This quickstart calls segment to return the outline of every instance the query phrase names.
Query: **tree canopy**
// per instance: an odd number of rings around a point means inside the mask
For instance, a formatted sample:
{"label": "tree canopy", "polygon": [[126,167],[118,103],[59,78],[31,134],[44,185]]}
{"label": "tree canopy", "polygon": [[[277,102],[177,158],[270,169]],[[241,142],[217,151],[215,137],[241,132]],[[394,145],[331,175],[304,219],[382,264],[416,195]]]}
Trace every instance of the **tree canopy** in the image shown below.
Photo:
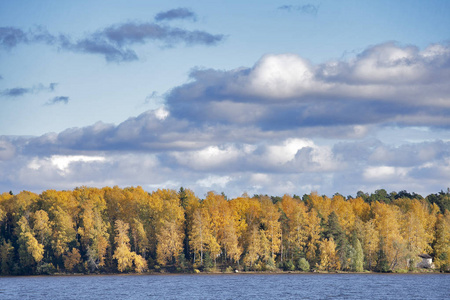
{"label": "tree canopy", "polygon": [[47,190],[39,194],[24,191],[15,195],[8,192],[0,195],[0,273],[4,275],[66,273],[137,272],[165,269],[171,271],[208,270],[213,269],[272,270],[278,267],[286,270],[363,271],[391,271],[414,268],[418,261],[418,254],[431,254],[437,269],[444,271],[450,271],[450,190],[425,197],[404,191],[387,193],[383,188],[370,195],[359,190],[355,197],[344,197],[337,192],[332,198],[313,192],[302,197],[289,195],[279,196],[255,195],[251,198],[245,193],[240,197],[229,199],[222,193],[209,192],[204,199],[198,198],[191,190],[182,188],[178,191],[163,189],[149,193],[138,187],[120,188],[116,186],[100,188],[80,187],[70,191]]}

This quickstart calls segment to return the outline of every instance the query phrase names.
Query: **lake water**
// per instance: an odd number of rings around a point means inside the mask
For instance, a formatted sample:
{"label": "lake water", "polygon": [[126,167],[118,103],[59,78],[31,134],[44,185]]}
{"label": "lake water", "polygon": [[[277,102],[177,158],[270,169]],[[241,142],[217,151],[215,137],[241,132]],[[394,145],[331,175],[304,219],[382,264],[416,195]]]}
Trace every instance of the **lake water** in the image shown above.
{"label": "lake water", "polygon": [[450,274],[404,274],[400,275],[390,274],[221,274],[214,275],[204,274],[193,274],[191,275],[145,275],[69,276],[5,277],[0,277],[0,299],[132,299],[278,299],[413,299],[450,299]]}

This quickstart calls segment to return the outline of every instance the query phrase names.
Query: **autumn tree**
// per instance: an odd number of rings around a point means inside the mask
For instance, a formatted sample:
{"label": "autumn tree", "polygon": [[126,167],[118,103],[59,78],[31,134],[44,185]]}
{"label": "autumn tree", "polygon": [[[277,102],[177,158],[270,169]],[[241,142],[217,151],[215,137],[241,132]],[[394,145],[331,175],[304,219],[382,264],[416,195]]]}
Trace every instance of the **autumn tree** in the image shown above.
{"label": "autumn tree", "polygon": [[113,257],[117,262],[117,269],[121,272],[129,271],[134,265],[134,271],[140,273],[147,270],[147,265],[145,259],[130,249],[130,241],[129,232],[130,228],[129,224],[124,222],[120,220],[116,220],[115,225],[115,237],[114,237],[116,249],[115,249]]}
{"label": "autumn tree", "polygon": [[432,232],[428,231],[427,227],[435,228],[435,220],[431,219],[429,215],[429,210],[427,204],[418,200],[404,199],[399,199],[394,202],[398,206],[399,206],[402,212],[401,225],[401,233],[406,245],[408,253],[408,259],[412,261],[416,260],[417,255],[424,253],[430,253],[431,249],[431,245],[434,236]]}
{"label": "autumn tree", "polygon": [[280,249],[281,241],[281,225],[279,220],[280,218],[280,213],[277,207],[273,204],[271,200],[264,197],[261,202],[262,213],[261,216],[261,223],[263,227],[262,237],[262,247],[264,247],[266,238],[270,254],[270,257],[274,260]]}
{"label": "autumn tree", "polygon": [[329,239],[325,239],[320,242],[319,250],[320,252],[320,257],[319,255],[320,262],[318,265],[319,270],[324,270],[328,271],[335,270],[339,270],[340,268],[340,264],[336,249],[336,245],[333,238],[331,236]]}
{"label": "autumn tree", "polygon": [[379,233],[381,242],[380,245],[382,253],[386,256],[390,270],[394,269],[400,264],[406,265],[406,246],[400,231],[400,222],[401,214],[400,209],[396,206],[378,202],[374,202],[372,205],[375,225]]}
{"label": "autumn tree", "polygon": [[366,259],[367,269],[371,270],[375,267],[377,259],[377,254],[379,249],[380,241],[380,237],[379,232],[376,227],[374,220],[370,220],[363,224],[363,240],[362,244]]}
{"label": "autumn tree", "polygon": [[[40,195],[38,203],[41,210],[46,212],[48,217],[48,229],[50,233],[48,237],[51,251],[55,261],[61,266],[62,266],[63,261],[61,256],[69,251],[69,243],[76,243],[76,229],[75,220],[78,220],[79,214],[79,206],[71,191],[63,191],[47,190]],[[46,217],[42,216],[41,219]],[[35,214],[39,212],[38,210]]]}
{"label": "autumn tree", "polygon": [[299,201],[293,198],[286,194],[282,199],[281,203],[281,207],[286,217],[286,232],[284,235],[284,239],[286,242],[286,255],[290,255],[290,259],[293,260],[294,256],[304,252],[304,248],[308,237],[306,229],[307,213],[307,209],[303,202],[299,202]]}
{"label": "autumn tree", "polygon": [[81,263],[81,256],[79,250],[75,248],[73,248],[72,251],[66,253],[68,254],[64,255],[64,265],[65,269],[69,271],[73,271],[74,268]]}
{"label": "autumn tree", "polygon": [[203,264],[204,251],[212,252],[216,253],[219,246],[214,236],[212,235],[211,222],[209,215],[206,209],[202,208],[197,208],[194,212],[192,218],[192,222],[190,231],[189,235],[190,247],[194,254],[194,262],[196,253],[200,254],[200,264]]}
{"label": "autumn tree", "polygon": [[29,266],[35,263],[39,263],[43,258],[44,250],[44,246],[41,244],[39,242],[34,235],[29,225],[29,223],[26,217],[23,215],[17,224],[18,225],[16,235],[18,236],[19,250],[20,261],[23,266]]}
{"label": "autumn tree", "polygon": [[116,234],[114,239],[116,245],[116,249],[114,252],[113,258],[117,260],[117,267],[119,272],[123,272],[131,268],[133,263],[133,255],[130,249],[130,239],[128,235],[129,228],[129,224],[124,222],[120,220],[116,220],[115,225],[115,232]]}
{"label": "autumn tree", "polygon": [[450,213],[447,209],[444,214],[438,216],[436,224],[436,233],[434,249],[435,262],[436,268],[437,268],[443,271],[450,271]]}
{"label": "autumn tree", "polygon": [[157,244],[156,248],[157,260],[159,264],[164,266],[168,263],[172,263],[177,262],[183,249],[184,229],[184,212],[177,193],[173,190],[159,190],[151,194],[152,198],[159,198],[159,203],[161,203],[160,209],[157,220],[155,224],[156,228],[156,238]]}
{"label": "autumn tree", "polygon": [[47,212],[43,210],[37,210],[33,215],[33,229],[35,234],[37,238],[40,243],[41,244],[45,246],[46,245],[51,234],[51,230],[49,222],[49,218]]}
{"label": "autumn tree", "polygon": [[317,262],[316,253],[318,249],[318,244],[320,237],[321,228],[320,223],[321,220],[315,210],[312,210],[306,214],[306,218],[305,233],[307,238],[306,240],[305,249],[306,259],[310,262]]}
{"label": "autumn tree", "polygon": [[88,267],[94,270],[99,268],[105,266],[107,250],[110,246],[109,239],[110,234],[109,231],[110,224],[106,222],[104,216],[106,208],[106,202],[103,196],[103,191],[95,188],[81,187],[73,190],[73,195],[78,203],[79,211],[79,215],[77,218],[77,234],[79,235],[83,253],[86,253]]}
{"label": "autumn tree", "polygon": [[224,250],[225,255],[225,259],[227,258],[239,264],[240,257],[242,253],[242,249],[239,244],[237,232],[238,232],[238,223],[229,206],[228,202],[226,202],[226,207],[223,208],[224,212],[223,213],[223,217],[225,218],[225,222],[223,223],[222,234],[222,238],[221,242]]}
{"label": "autumn tree", "polygon": [[255,263],[260,257],[260,255],[264,255],[264,254],[261,247],[261,240],[260,233],[256,225],[253,225],[249,231],[247,242],[247,249],[246,253],[244,257],[244,263],[250,267],[251,269]]}

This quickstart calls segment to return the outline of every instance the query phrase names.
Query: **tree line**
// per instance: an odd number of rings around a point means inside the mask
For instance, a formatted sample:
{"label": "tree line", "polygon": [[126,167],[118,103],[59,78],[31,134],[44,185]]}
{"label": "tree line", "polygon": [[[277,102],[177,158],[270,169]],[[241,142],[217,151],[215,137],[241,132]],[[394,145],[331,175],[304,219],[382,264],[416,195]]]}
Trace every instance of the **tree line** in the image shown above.
{"label": "tree line", "polygon": [[330,198],[314,192],[303,196],[270,197],[266,195],[243,196],[231,199],[211,191],[201,200],[189,189],[172,190],[164,189],[149,193],[138,187],[120,188],[116,186],[101,188],[81,187],[67,191],[46,190],[40,194],[24,191],[16,195],[11,192],[0,194],[0,271],[1,275],[51,274],[56,272],[79,273],[169,271],[183,272],[221,270],[242,270],[261,271],[281,269],[292,271],[373,271],[384,272],[415,269],[420,254],[432,255],[437,270],[450,271],[450,190],[423,197],[414,193],[401,192],[388,194],[384,189],[370,195],[358,191],[356,198],[337,194]]}

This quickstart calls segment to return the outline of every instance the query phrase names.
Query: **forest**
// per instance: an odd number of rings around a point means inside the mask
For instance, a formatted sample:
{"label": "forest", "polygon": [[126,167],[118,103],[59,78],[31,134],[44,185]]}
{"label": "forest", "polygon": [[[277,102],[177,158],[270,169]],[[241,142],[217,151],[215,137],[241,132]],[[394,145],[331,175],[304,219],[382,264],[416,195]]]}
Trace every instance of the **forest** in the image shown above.
{"label": "forest", "polygon": [[229,199],[222,193],[208,192],[202,200],[189,189],[172,190],[162,189],[149,193],[139,187],[120,188],[116,186],[100,188],[82,187],[63,191],[47,190],[39,194],[23,191],[15,195],[11,192],[0,194],[0,275],[16,275],[78,273],[213,272],[260,271],[347,272],[415,272],[420,253],[432,256],[435,271],[450,272],[450,190],[423,196],[405,191],[388,193],[381,188],[370,195],[360,191],[354,197],[335,194],[331,198],[314,192],[300,196],[287,194],[281,197],[262,195],[249,196],[245,193],[240,197]]}

